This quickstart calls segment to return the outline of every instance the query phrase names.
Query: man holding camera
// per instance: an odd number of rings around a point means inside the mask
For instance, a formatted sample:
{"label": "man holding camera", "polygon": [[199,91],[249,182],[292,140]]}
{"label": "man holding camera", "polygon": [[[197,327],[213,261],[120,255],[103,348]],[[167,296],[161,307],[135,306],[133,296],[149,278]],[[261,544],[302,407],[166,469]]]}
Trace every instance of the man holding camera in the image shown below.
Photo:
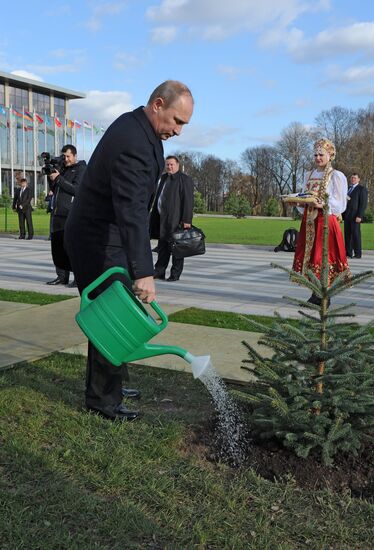
{"label": "man holding camera", "polygon": [[[83,178],[86,168],[86,161],[77,161],[77,150],[74,145],[68,144],[61,149],[61,166],[57,163],[53,163],[55,167],[52,172],[48,174],[50,188],[53,193],[53,205],[51,215],[51,242],[53,262],[55,264],[57,277],[53,280],[45,283],[49,285],[68,284],[69,280],[70,263],[63,246],[65,224],[79,185]],[[70,286],[75,286],[74,281]]]}

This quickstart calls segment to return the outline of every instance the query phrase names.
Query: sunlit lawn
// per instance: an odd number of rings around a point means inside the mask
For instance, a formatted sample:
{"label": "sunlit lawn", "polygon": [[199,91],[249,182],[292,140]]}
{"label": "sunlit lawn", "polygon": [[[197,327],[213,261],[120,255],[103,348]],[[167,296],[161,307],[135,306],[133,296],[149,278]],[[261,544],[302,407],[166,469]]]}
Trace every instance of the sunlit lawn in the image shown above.
{"label": "sunlit lawn", "polygon": [[[207,243],[218,243],[275,246],[280,243],[284,231],[289,228],[294,228],[299,229],[300,225],[300,221],[291,220],[282,220],[274,218],[259,219],[253,218],[240,219],[220,217],[207,217],[195,215],[194,220],[194,224],[202,229],[206,235]],[[33,211],[33,222],[36,235],[43,235],[47,236],[49,233],[49,215],[45,210],[37,209]],[[363,224],[362,228],[363,248],[369,250],[374,250],[374,224]],[[7,211],[7,232],[18,233],[18,215],[11,210]],[[5,215],[4,208],[0,208],[0,232],[5,232]]]}
{"label": "sunlit lawn", "polygon": [[138,405],[143,413],[142,418],[131,424],[114,423],[85,412],[83,399],[85,361],[83,357],[55,354],[48,358],[0,374],[0,549],[75,550],[176,549],[298,549],[302,548],[367,549],[373,545],[374,506],[370,502],[353,498],[347,493],[335,495],[329,491],[300,490],[291,478],[275,483],[263,479],[245,465],[239,469],[208,461],[203,443],[193,444],[197,428],[212,419],[213,410],[205,388],[189,374],[137,366],[130,367],[133,385],[142,389],[143,397]]}

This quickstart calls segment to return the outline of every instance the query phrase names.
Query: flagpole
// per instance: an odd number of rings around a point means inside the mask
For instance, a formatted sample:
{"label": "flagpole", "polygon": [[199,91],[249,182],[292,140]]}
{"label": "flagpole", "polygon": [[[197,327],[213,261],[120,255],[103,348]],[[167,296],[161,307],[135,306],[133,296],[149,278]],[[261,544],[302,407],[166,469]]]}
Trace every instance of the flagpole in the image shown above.
{"label": "flagpole", "polygon": [[[0,136],[0,194],[2,194],[2,153],[1,140],[1,134]],[[0,133],[1,131],[1,124],[0,126]]]}
{"label": "flagpole", "polygon": [[82,126],[83,136],[83,160],[85,160],[85,126],[84,121]]}
{"label": "flagpole", "polygon": [[23,165],[23,176],[25,179],[26,173],[26,154],[25,133],[24,114],[24,105],[22,108],[22,123],[21,127],[22,131],[22,145]]}
{"label": "flagpole", "polygon": [[46,114],[46,110],[44,113],[44,152],[47,152],[47,131]]}
{"label": "flagpole", "polygon": [[13,137],[12,110],[12,106],[10,106],[9,113],[9,125],[10,133],[9,131],[10,145],[10,151],[11,171],[11,196],[14,197],[14,158],[13,141]]}
{"label": "flagpole", "polygon": [[35,109],[33,112],[33,143],[34,165],[34,188],[35,206],[37,203],[37,163],[38,141],[38,130],[36,127]]}

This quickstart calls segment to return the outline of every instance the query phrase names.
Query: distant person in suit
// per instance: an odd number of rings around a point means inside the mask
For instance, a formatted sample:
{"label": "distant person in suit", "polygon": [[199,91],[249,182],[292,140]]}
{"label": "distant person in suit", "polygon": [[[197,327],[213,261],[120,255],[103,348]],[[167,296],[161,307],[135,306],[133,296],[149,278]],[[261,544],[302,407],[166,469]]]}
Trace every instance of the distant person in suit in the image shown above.
{"label": "distant person in suit", "polygon": [[32,239],[34,234],[32,218],[32,208],[31,201],[33,197],[32,189],[28,185],[27,178],[20,178],[20,187],[16,188],[13,203],[13,210],[17,212],[19,223],[19,239],[26,239],[26,233],[25,222],[27,227],[28,240]]}
{"label": "distant person in suit", "polygon": [[[164,164],[163,141],[180,134],[184,125],[189,122],[193,111],[193,100],[190,90],[181,82],[169,80],[159,85],[152,93],[145,107],[141,106],[131,112],[123,114],[112,123],[99,142],[91,157],[65,227],[65,242],[80,293],[110,267],[119,266],[127,269],[132,279],[132,291],[146,304],[155,299],[155,288],[153,263],[149,232],[149,211]],[[139,391],[122,387],[123,369],[110,364],[89,341],[86,383],[86,408],[108,418],[123,421],[132,421],[138,417],[139,412],[130,410],[122,404],[123,397],[139,398]],[[106,285],[110,285],[114,278],[129,286],[127,279],[119,275],[106,281]]]}
{"label": "distant person in suit", "polygon": [[[171,255],[169,244],[169,240],[172,234],[179,227],[186,229],[191,227],[193,214],[194,196],[194,187],[193,180],[187,175],[180,171],[180,163],[177,157],[173,155],[166,157],[165,169],[166,167],[166,172],[162,177],[159,184],[151,214],[150,225],[151,238],[159,238],[157,247],[158,257],[155,267],[155,278],[165,280],[165,274]],[[178,259],[172,256],[172,265],[168,281],[178,281],[181,275],[184,264],[184,258]]]}
{"label": "distant person in suit", "polygon": [[343,214],[344,224],[344,231],[345,245],[347,257],[359,259],[362,257],[361,232],[361,225],[368,202],[368,193],[367,188],[360,184],[360,177],[358,173],[352,173],[350,180],[350,185],[348,189],[347,200],[347,208]]}

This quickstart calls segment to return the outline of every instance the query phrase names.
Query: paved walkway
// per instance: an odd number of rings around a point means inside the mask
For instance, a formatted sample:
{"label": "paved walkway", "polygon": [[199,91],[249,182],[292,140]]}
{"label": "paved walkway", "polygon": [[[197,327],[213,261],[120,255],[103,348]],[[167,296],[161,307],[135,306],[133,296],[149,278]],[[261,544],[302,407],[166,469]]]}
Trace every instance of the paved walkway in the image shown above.
{"label": "paved walkway", "polygon": [[[56,351],[86,355],[87,347],[86,339],[76,323],[74,318],[79,308],[79,298],[72,299],[43,306],[29,305],[0,301],[0,369],[22,362],[37,360]],[[154,338],[151,343],[176,345],[186,349],[194,355],[211,355],[214,366],[224,378],[238,381],[248,380],[249,374],[240,368],[242,359],[246,358],[246,352],[241,343],[243,339],[257,346],[259,335],[254,333],[190,325],[170,322],[164,331]],[[144,365],[190,372],[190,365],[177,356],[166,355],[135,362]],[[177,310],[177,307],[166,304],[160,304],[167,314]]]}
{"label": "paved walkway", "polygon": [[[299,297],[306,297],[306,291],[290,282],[285,273],[269,266],[272,261],[290,267],[293,255],[283,253],[275,254],[270,247],[255,247],[235,245],[208,245],[206,255],[188,259],[181,280],[176,283],[157,282],[158,301],[167,313],[190,306],[254,314],[271,315],[276,311],[287,317],[297,317],[297,308],[288,305],[281,299],[284,294]],[[71,295],[74,299],[43,306],[0,302],[0,369],[19,362],[35,360],[56,351],[67,351],[71,353],[86,353],[85,338],[76,324],[74,317],[79,308],[78,290],[59,286],[48,286],[44,283],[55,276],[50,254],[50,243],[42,239],[27,241],[18,240],[13,236],[5,236],[0,239],[0,288],[35,291]],[[183,347],[195,355],[211,355],[215,366],[223,377],[235,380],[248,380],[248,373],[240,369],[242,359],[246,358],[246,352],[240,341],[245,340],[257,346],[259,334],[176,323],[170,325],[153,341]],[[334,300],[337,304],[356,302],[356,320],[363,323],[373,319],[374,278],[366,283],[350,290]],[[144,360],[142,364],[188,371],[191,367],[180,358],[166,355]],[[352,264],[353,273],[374,268],[374,252],[365,252],[363,259]]]}

